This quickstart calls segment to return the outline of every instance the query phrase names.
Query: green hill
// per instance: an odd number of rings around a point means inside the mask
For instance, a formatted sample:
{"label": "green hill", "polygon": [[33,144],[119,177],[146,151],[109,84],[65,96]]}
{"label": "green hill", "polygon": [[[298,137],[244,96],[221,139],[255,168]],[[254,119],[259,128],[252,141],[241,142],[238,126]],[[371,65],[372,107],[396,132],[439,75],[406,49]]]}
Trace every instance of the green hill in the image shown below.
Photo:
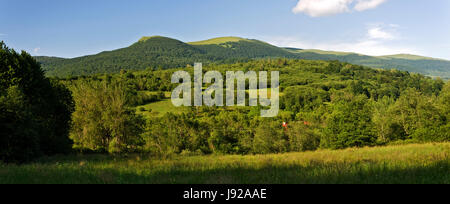
{"label": "green hill", "polygon": [[420,56],[408,54],[398,54],[396,55],[391,55],[381,56],[381,58],[399,59],[403,59],[416,60],[440,60],[438,59],[427,57]]}
{"label": "green hill", "polygon": [[37,57],[37,60],[42,63],[44,70],[46,70],[48,75],[64,76],[73,75],[85,75],[99,73],[112,73],[120,71],[121,69],[130,70],[140,70],[148,68],[164,68],[184,66],[192,61],[193,59],[202,61],[209,58],[202,50],[177,40],[163,37],[147,37],[140,40],[129,47],[111,51],[102,52],[98,54],[70,59],[52,59]]}
{"label": "green hill", "polygon": [[101,73],[116,73],[123,69],[128,70],[161,69],[181,67],[197,62],[210,63],[231,63],[253,59],[266,58],[284,58],[318,60],[337,60],[350,63],[377,68],[401,70],[420,73],[428,76],[439,77],[446,79],[450,79],[450,61],[418,56],[404,54],[378,57],[363,55],[355,53],[315,50],[309,49],[287,48],[277,47],[261,41],[236,37],[227,37],[215,38],[203,41],[185,43],[178,40],[160,36],[153,36],[149,37],[143,37],[137,42],[128,47],[111,51],[102,52],[98,54],[68,59],[53,57],[36,57],[49,76],[87,75]]}
{"label": "green hill", "polygon": [[395,69],[423,74],[432,77],[439,77],[445,79],[450,79],[450,61],[445,60],[413,55],[405,54],[382,56],[377,57],[358,54],[356,53],[313,50],[295,50],[291,49],[288,51],[298,54],[300,58],[304,59],[321,60],[338,60],[344,62],[377,68],[390,69]]}

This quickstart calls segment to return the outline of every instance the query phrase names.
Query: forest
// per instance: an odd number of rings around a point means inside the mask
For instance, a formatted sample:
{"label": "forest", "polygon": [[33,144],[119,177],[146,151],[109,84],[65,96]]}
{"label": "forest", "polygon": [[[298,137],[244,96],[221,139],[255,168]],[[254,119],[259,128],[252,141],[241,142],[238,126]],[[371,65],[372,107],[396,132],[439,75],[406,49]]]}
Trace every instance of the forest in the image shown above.
{"label": "forest", "polygon": [[[0,159],[4,162],[28,162],[45,155],[80,153],[100,153],[121,154],[138,153],[155,156],[182,155],[248,155],[295,152],[399,144],[437,142],[450,142],[450,82],[404,71],[377,69],[336,61],[305,60],[280,58],[259,59],[227,64],[207,64],[202,71],[215,70],[224,73],[228,71],[280,71],[280,114],[273,118],[261,118],[259,112],[262,107],[188,107],[172,108],[170,103],[159,109],[147,108],[153,104],[169,101],[170,92],[178,85],[171,83],[171,74],[180,69],[193,73],[193,66],[183,66],[179,68],[136,70],[138,71],[122,70],[117,73],[110,73],[60,78],[47,78],[39,63],[26,52],[18,53],[2,44],[0,52],[0,129]],[[163,114],[158,113],[165,108],[171,109]]]}
{"label": "forest", "polygon": [[335,52],[315,50],[308,50],[278,47],[258,40],[233,37],[225,37],[212,39],[204,41],[186,43],[175,39],[159,36],[153,36],[151,37],[143,37],[138,41],[127,47],[110,51],[106,51],[96,54],[68,59],[62,58],[41,56],[35,57],[41,64],[47,76],[66,77],[110,73],[118,73],[122,70],[155,70],[189,66],[196,62],[201,62],[204,64],[231,64],[239,62],[247,62],[255,59],[280,58],[295,59],[318,60],[337,60],[357,65],[361,65],[375,68],[394,69],[418,73],[428,76],[446,79],[450,79],[450,61],[411,55],[374,56],[370,56],[354,53]]}

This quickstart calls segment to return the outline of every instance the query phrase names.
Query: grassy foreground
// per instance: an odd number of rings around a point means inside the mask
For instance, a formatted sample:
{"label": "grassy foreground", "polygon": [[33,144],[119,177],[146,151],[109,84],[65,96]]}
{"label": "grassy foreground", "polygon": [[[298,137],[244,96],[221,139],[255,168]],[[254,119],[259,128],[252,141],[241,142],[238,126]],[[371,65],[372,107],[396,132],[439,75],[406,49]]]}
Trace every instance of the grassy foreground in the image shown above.
{"label": "grassy foreground", "polygon": [[35,163],[23,165],[12,165],[0,164],[0,183],[62,183],[66,184],[79,183],[153,183],[212,184],[246,184],[333,183],[437,183],[450,184],[450,143],[440,143],[438,144],[414,144],[410,145],[340,150],[336,151],[327,150],[312,152],[271,155],[239,156],[177,156],[167,159],[144,158],[136,155],[125,157],[115,157],[104,155],[83,155],[45,158]]}

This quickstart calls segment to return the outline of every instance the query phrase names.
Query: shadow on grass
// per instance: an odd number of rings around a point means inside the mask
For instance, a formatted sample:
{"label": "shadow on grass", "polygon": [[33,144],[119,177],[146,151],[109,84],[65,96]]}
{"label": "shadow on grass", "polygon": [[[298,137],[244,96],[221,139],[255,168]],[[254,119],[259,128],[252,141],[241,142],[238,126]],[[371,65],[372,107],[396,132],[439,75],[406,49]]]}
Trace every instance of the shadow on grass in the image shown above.
{"label": "shadow on grass", "polygon": [[134,168],[130,167],[118,168],[105,166],[101,168],[85,165],[43,165],[39,164],[22,166],[0,166],[0,183],[13,183],[76,184],[80,183],[85,184],[182,184],[429,184],[450,184],[450,165],[448,159],[427,165],[409,167],[400,165],[396,166],[367,161],[354,163],[327,163],[313,162],[307,165],[290,165],[276,166],[269,164],[261,168],[243,167],[218,167],[211,170],[202,170],[190,167],[181,166],[174,166],[164,169]]}

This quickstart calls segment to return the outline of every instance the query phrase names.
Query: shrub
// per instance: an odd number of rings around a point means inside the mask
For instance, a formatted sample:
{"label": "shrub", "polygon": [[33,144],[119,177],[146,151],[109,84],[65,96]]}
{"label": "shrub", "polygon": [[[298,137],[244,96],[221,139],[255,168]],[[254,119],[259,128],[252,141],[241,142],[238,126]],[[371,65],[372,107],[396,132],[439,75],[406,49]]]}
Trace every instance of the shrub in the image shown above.
{"label": "shrub", "polygon": [[297,122],[289,124],[288,134],[290,145],[290,151],[309,151],[316,150],[320,145],[320,134],[312,129],[311,129],[304,124],[300,122]]}
{"label": "shrub", "polygon": [[257,127],[253,142],[253,152],[258,154],[281,153],[288,151],[288,140],[285,133],[284,134],[284,129],[279,122],[275,121],[264,121]]}

